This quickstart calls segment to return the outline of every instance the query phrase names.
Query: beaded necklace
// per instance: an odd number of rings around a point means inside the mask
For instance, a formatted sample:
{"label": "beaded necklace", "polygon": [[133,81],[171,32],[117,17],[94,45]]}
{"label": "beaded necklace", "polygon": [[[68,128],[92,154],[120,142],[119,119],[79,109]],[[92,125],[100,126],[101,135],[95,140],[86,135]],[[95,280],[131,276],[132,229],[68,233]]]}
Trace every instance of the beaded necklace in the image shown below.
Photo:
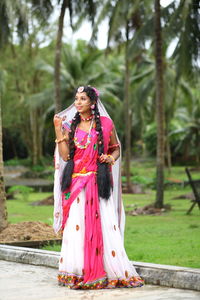
{"label": "beaded necklace", "polygon": [[84,121],[90,121],[93,117],[93,115],[88,116],[90,117],[85,118],[80,115],[81,120]]}
{"label": "beaded necklace", "polygon": [[83,139],[79,142],[77,136],[78,125],[76,128],[74,136],[74,142],[77,148],[82,149],[86,149],[91,142],[91,131],[93,126],[94,118],[93,118],[90,126],[89,131],[86,135],[87,135],[87,139],[85,144],[80,144],[84,141],[85,137],[84,135]]}

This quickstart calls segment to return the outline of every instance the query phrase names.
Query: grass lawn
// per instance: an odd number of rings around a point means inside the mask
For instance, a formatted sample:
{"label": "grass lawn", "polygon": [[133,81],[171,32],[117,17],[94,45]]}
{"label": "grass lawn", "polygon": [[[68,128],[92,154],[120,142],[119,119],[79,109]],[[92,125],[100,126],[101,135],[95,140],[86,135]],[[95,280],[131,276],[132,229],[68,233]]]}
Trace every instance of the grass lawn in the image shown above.
{"label": "grass lawn", "polygon": [[[191,205],[189,201],[184,199],[180,200],[172,200],[173,197],[181,194],[190,192],[189,188],[184,190],[174,191],[165,191],[165,203],[169,203],[172,207],[172,211],[164,213],[162,216],[126,216],[125,248],[131,260],[173,265],[200,268],[200,211],[196,206],[189,216],[185,214],[187,210]],[[151,203],[154,198],[155,192],[151,192],[151,195],[129,195],[125,196],[125,205],[135,203],[138,207],[141,205],[147,204],[147,202]]]}
{"label": "grass lawn", "polygon": [[[131,169],[133,176],[140,176],[145,178],[150,181],[156,176],[156,167],[155,169],[156,162],[153,158],[148,160],[143,163],[140,161],[133,161],[131,165]],[[171,168],[171,172],[170,173],[166,167],[165,172],[165,179],[168,180],[173,179],[181,181],[188,181],[188,178],[186,174],[185,169],[183,166],[174,166]],[[192,174],[192,178],[194,179],[198,179],[200,178],[199,171],[193,171]],[[193,166],[188,166],[189,169],[195,167]]]}
{"label": "grass lawn", "polygon": [[8,217],[8,221],[11,223],[15,223],[27,221],[40,221],[48,224],[51,225],[53,221],[53,207],[51,206],[33,206],[29,204],[32,202],[42,200],[47,197],[51,195],[51,193],[41,193],[37,192],[39,193],[30,193],[28,200],[28,201],[24,202],[20,196],[21,195],[17,195],[16,200],[8,200],[7,203]]}
{"label": "grass lawn", "polygon": [[[191,205],[189,200],[172,200],[173,197],[191,192],[190,187],[178,190],[169,190],[165,191],[165,203],[171,204],[172,210],[163,214],[162,216],[126,216],[125,247],[130,260],[157,263],[200,268],[200,212],[196,206],[193,210],[192,214],[188,216],[185,214],[187,210]],[[52,225],[53,206],[31,206],[30,202],[41,200],[50,195],[50,193],[31,193],[27,202],[25,202],[19,198],[18,200],[11,200],[7,201],[8,215],[8,221],[11,223],[16,223],[24,221],[41,221]],[[155,198],[155,191],[149,191],[148,193],[137,195],[123,195],[125,210],[132,209],[125,206],[135,205],[139,207],[153,202]],[[60,251],[60,245],[46,246],[45,249]]]}

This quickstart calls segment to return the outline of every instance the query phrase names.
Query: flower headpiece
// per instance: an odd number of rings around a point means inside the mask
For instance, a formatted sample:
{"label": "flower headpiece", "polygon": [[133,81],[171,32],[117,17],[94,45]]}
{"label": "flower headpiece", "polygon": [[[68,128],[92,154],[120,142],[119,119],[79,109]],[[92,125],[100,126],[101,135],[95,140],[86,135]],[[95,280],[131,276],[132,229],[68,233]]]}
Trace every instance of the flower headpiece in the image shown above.
{"label": "flower headpiece", "polygon": [[98,90],[94,87],[91,88],[95,91],[95,92],[97,96],[98,97],[99,97],[99,93],[100,94]]}
{"label": "flower headpiece", "polygon": [[[97,95],[98,98],[100,94],[100,92],[94,87],[88,86],[90,87],[94,90],[96,95]],[[79,88],[78,86],[77,92],[80,93],[84,91],[84,86],[80,86]]]}
{"label": "flower headpiece", "polygon": [[80,93],[84,91],[84,86],[80,86],[77,90],[78,93]]}

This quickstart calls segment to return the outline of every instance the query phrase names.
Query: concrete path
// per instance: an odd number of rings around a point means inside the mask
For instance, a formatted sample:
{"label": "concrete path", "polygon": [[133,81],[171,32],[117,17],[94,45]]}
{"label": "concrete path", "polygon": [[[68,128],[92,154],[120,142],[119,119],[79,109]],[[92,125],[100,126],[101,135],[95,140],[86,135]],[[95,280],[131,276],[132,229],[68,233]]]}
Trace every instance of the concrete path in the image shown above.
{"label": "concrete path", "polygon": [[[189,290],[200,291],[200,269],[194,268],[189,268],[177,266],[156,264],[152,263],[140,262],[132,261],[133,265],[135,266],[136,270],[145,281],[146,284],[150,284],[180,289],[185,289]],[[7,245],[0,245],[0,260],[2,260],[32,265],[50,267],[58,269],[59,258],[60,254],[59,252],[45,250],[39,249],[35,249],[23,247],[18,247]]]}
{"label": "concrete path", "polygon": [[57,269],[41,266],[37,266],[0,260],[0,300],[115,300],[135,300],[133,299],[142,300],[164,300],[168,299],[173,300],[187,300],[191,299],[196,300],[200,300],[200,292],[187,290],[163,287],[152,285],[146,285],[140,288],[130,289],[100,290],[94,291],[90,290],[84,291],[71,290],[65,287],[59,286],[57,284]]}

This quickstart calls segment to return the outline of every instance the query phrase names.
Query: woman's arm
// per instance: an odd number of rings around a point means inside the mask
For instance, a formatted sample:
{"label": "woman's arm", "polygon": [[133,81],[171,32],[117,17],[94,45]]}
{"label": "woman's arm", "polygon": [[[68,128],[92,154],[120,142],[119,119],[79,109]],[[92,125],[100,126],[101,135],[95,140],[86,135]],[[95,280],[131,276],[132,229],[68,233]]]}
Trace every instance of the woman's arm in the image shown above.
{"label": "woman's arm", "polygon": [[102,162],[105,162],[111,164],[112,164],[119,158],[120,154],[120,149],[119,144],[117,140],[115,128],[113,128],[110,138],[109,147],[109,154],[102,154],[99,159],[101,163]]}
{"label": "woman's arm", "polygon": [[69,147],[68,143],[69,139],[68,133],[66,130],[62,130],[62,118],[58,117],[60,116],[55,115],[53,120],[55,129],[56,141],[58,145],[58,147],[59,153],[63,160],[66,161],[68,160],[69,156]]}
{"label": "woman's arm", "polygon": [[116,136],[116,132],[115,128],[113,128],[112,133],[110,139],[109,145],[109,149],[110,155],[112,155],[116,161],[119,158],[120,154],[120,149],[118,141]]}

